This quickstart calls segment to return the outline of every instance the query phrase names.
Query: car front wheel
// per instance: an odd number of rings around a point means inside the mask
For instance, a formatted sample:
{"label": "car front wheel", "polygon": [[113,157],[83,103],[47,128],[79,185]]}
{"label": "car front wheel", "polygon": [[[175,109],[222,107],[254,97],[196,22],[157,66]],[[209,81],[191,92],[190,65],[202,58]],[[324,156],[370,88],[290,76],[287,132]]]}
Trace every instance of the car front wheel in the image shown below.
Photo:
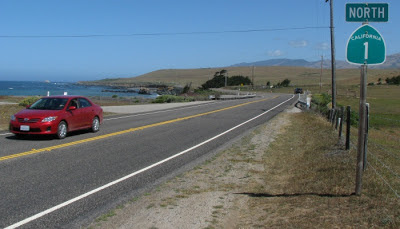
{"label": "car front wheel", "polygon": [[61,121],[58,126],[57,133],[57,137],[60,139],[64,139],[67,135],[67,126],[66,122],[62,121]]}
{"label": "car front wheel", "polygon": [[94,117],[92,121],[92,132],[96,132],[99,131],[100,126],[100,122],[98,117]]}

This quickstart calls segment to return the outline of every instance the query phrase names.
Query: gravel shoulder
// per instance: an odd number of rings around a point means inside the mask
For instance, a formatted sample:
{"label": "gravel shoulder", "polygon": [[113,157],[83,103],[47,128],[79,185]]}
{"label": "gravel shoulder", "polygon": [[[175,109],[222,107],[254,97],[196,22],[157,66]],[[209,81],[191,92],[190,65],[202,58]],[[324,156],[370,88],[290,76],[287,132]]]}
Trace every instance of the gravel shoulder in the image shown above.
{"label": "gravel shoulder", "polygon": [[155,103],[149,104],[136,105],[114,106],[102,106],[104,112],[107,112],[121,114],[128,114],[135,113],[148,112],[162,110],[172,109],[187,106],[193,106],[205,104],[213,102],[214,101],[193,101],[195,102],[183,103],[171,103],[153,104]]}
{"label": "gravel shoulder", "polygon": [[264,167],[262,159],[269,144],[289,125],[288,116],[295,112],[301,112],[296,108],[290,108],[275,117],[270,121],[260,126],[227,149],[215,156],[211,159],[189,171],[161,185],[152,191],[112,210],[99,218],[88,227],[91,228],[244,228],[250,225],[255,225],[259,217],[262,217],[265,213],[251,211],[249,204],[249,196],[244,194],[259,187],[267,186],[261,176]]}

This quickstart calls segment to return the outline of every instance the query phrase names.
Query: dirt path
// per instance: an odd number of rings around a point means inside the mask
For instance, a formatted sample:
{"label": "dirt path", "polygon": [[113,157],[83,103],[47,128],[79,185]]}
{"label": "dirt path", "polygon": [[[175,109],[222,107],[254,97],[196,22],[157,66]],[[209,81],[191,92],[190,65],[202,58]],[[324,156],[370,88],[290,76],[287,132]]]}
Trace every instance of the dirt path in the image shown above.
{"label": "dirt path", "polygon": [[228,149],[220,153],[212,159],[190,171],[183,174],[162,185],[152,192],[133,200],[101,217],[91,224],[89,228],[194,228],[245,228],[257,226],[257,219],[266,213],[250,210],[249,195],[244,194],[266,186],[260,174],[264,169],[262,159],[268,146],[275,138],[289,123],[287,117],[293,112],[299,112],[298,108],[292,108],[280,114],[269,122],[259,127]]}

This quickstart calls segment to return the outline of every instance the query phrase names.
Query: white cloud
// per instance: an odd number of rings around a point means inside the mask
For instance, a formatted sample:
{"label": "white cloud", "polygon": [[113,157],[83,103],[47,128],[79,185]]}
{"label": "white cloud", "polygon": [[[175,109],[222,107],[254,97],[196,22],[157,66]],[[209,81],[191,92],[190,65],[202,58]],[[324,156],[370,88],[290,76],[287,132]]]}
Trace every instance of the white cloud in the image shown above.
{"label": "white cloud", "polygon": [[273,51],[268,51],[268,56],[275,57],[277,57],[285,55],[285,53],[283,51],[279,50],[275,50]]}
{"label": "white cloud", "polygon": [[330,49],[330,44],[325,42],[321,43],[316,44],[315,48],[318,50],[326,50]]}
{"label": "white cloud", "polygon": [[289,45],[295,48],[306,47],[308,44],[309,43],[305,40],[297,40],[295,41],[291,41],[290,40]]}

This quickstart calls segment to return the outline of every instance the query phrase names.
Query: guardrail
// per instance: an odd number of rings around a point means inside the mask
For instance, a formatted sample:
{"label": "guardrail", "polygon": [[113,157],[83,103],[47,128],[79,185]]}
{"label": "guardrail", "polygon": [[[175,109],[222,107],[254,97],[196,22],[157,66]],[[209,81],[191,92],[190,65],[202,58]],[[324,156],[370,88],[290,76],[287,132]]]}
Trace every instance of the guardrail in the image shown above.
{"label": "guardrail", "polygon": [[214,100],[226,100],[243,99],[252,98],[256,97],[256,94],[249,94],[245,95],[221,95],[217,96],[211,95],[209,98],[209,99]]}
{"label": "guardrail", "polygon": [[297,103],[294,105],[298,108],[303,109],[309,109],[310,107],[311,99],[311,95],[310,97],[311,93],[308,91],[306,91],[306,92],[302,94],[297,94],[299,95]]}

